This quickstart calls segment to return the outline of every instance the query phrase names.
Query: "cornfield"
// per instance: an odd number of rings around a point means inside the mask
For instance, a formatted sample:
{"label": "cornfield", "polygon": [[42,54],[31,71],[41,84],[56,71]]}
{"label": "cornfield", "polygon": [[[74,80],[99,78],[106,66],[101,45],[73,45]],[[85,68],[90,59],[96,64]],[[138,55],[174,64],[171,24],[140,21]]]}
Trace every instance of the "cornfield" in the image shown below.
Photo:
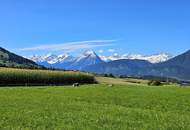
{"label": "cornfield", "polygon": [[95,79],[93,75],[85,73],[80,72],[66,71],[47,70],[36,70],[22,69],[4,68],[0,68],[0,85],[3,86],[20,86],[43,85],[66,85],[76,83],[82,83],[80,84],[89,83],[95,83]]}

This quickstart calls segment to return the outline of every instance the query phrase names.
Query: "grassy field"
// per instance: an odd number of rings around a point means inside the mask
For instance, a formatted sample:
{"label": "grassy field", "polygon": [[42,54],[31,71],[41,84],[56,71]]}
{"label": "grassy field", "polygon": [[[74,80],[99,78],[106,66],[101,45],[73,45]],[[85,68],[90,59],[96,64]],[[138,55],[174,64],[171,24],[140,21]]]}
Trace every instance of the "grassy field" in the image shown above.
{"label": "grassy field", "polygon": [[118,85],[116,84],[123,85],[144,85],[148,83],[148,80],[137,79],[127,78],[117,78],[105,77],[97,76],[96,79],[99,83],[104,84],[111,84],[115,85],[113,84]]}
{"label": "grassy field", "polygon": [[190,130],[190,88],[184,88],[168,86],[156,87],[149,87],[144,84],[139,85],[133,84],[120,84],[121,81],[115,83],[113,87],[108,87],[108,83],[114,79],[107,79],[106,83],[94,85],[86,85],[76,88],[69,86],[61,87],[57,87],[19,88],[0,88],[0,129],[5,130],[37,130],[89,130],[167,130]]}

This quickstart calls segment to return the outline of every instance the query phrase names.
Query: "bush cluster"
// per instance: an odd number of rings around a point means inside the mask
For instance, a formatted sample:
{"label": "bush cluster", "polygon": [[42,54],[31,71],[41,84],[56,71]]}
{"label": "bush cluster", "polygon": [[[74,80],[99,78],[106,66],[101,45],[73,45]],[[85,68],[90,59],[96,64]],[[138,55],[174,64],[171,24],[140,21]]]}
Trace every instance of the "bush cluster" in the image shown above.
{"label": "bush cluster", "polygon": [[148,82],[148,85],[153,86],[159,86],[163,84],[159,81],[157,80],[156,80],[152,80]]}
{"label": "bush cluster", "polygon": [[104,77],[109,77],[114,78],[115,76],[111,73],[109,74],[104,74]]}

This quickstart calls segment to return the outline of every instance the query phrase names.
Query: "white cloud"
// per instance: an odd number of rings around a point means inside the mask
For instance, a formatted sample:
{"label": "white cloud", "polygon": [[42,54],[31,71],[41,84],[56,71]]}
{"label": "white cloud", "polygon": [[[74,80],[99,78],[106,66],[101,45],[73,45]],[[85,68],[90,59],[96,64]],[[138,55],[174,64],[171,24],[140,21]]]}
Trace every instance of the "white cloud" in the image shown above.
{"label": "white cloud", "polygon": [[108,49],[108,52],[115,52],[115,50],[113,49]]}
{"label": "white cloud", "polygon": [[100,50],[97,52],[102,53],[104,52],[104,50]]}
{"label": "white cloud", "polygon": [[19,50],[26,51],[30,51],[45,50],[57,51],[61,50],[72,51],[80,49],[87,49],[99,47],[106,46],[112,46],[114,41],[115,42],[117,41],[115,40],[93,40],[89,41],[82,41],[72,42],[57,44],[53,44],[43,45],[27,48],[23,48]]}

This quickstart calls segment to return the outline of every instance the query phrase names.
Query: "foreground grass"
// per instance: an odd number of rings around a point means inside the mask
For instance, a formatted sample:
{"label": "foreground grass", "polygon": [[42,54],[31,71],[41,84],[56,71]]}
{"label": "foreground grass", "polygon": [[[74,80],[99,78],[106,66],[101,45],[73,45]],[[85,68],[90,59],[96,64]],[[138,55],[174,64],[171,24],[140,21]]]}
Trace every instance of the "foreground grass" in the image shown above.
{"label": "foreground grass", "polygon": [[107,87],[107,85],[86,85],[78,88],[66,87],[19,88],[0,88],[0,129],[7,130],[23,129],[56,130],[129,130],[177,130],[181,129],[188,130],[190,129],[190,89],[186,88],[168,87],[148,87],[144,86],[138,87],[127,85],[116,85],[113,87]]}

